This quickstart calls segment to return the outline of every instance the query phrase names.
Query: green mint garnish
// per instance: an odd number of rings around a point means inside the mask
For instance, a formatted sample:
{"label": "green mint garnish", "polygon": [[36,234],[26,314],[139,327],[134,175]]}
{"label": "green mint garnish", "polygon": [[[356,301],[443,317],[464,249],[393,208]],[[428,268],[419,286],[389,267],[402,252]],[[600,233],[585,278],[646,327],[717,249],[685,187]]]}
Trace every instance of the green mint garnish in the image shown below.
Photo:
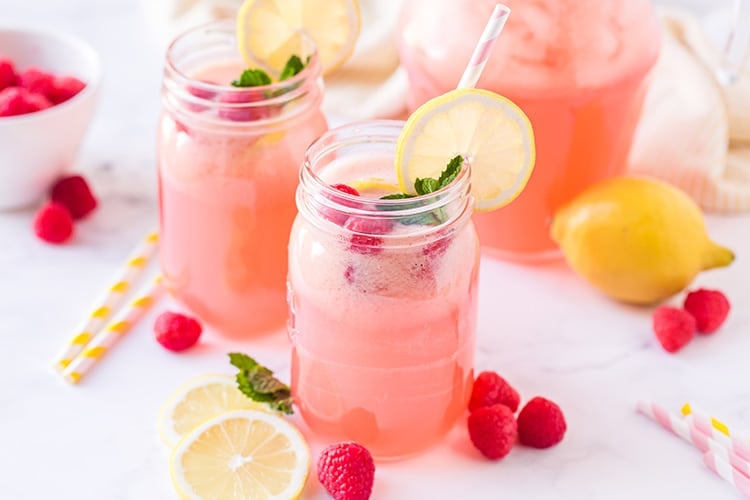
{"label": "green mint garnish", "polygon": [[[426,195],[437,191],[449,185],[458,175],[461,169],[463,162],[463,157],[459,155],[452,158],[437,179],[428,177],[415,179],[414,187],[417,195]],[[433,225],[442,223],[445,219],[445,214],[441,208],[433,212],[403,218],[398,221],[402,224],[409,225],[421,224],[419,225]],[[414,198],[414,195],[403,193],[394,193],[388,195],[382,196],[380,200],[388,200]],[[389,210],[387,206],[380,209]]]}
{"label": "green mint garnish", "polygon": [[463,162],[462,156],[458,155],[451,159],[446,167],[441,174],[438,180],[439,188],[437,189],[441,189],[447,186],[454,181],[460,172]]}
{"label": "green mint garnish", "polygon": [[271,409],[288,414],[293,414],[293,404],[290,388],[273,376],[273,372],[267,368],[259,364],[251,357],[241,353],[229,353],[230,363],[239,370],[236,377],[239,390],[253,401],[267,403]]}
{"label": "green mint garnish", "polygon": [[405,199],[412,198],[415,196],[410,194],[402,193],[396,193],[387,195],[380,197],[381,200],[388,200]]}
{"label": "green mint garnish", "polygon": [[[296,55],[292,55],[288,60],[285,65],[280,75],[279,81],[283,81],[296,75],[304,69],[305,65],[302,61],[300,57]],[[309,57],[308,60],[309,63]]]}
{"label": "green mint garnish", "polygon": [[[235,87],[254,87],[268,85],[274,81],[264,70],[256,68],[250,68],[243,71],[239,79],[231,81],[231,85]],[[304,63],[298,55],[292,55],[287,61],[279,77],[279,83],[296,75],[302,71],[309,62],[310,58],[309,55]]]}
{"label": "green mint garnish", "polygon": [[270,76],[266,72],[261,69],[246,69],[241,75],[239,79],[231,82],[231,85],[235,87],[252,87],[268,85],[272,83]]}

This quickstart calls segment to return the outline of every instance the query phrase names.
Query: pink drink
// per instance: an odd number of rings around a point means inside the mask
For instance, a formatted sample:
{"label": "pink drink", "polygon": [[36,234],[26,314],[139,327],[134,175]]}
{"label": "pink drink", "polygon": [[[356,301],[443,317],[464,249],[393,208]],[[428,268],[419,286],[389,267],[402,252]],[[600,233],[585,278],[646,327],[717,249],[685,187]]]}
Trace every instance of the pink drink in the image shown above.
{"label": "pink drink", "polygon": [[[477,298],[478,244],[470,218],[473,203],[468,191],[468,171],[438,196],[429,195],[418,200],[400,200],[385,206],[375,200],[387,192],[379,180],[394,182],[393,151],[402,122],[382,121],[351,125],[327,133],[310,148],[298,192],[299,213],[290,238],[289,298],[291,314],[289,329],[292,345],[292,386],[296,403],[310,428],[332,440],[352,439],[362,443],[379,459],[393,459],[413,454],[437,442],[466,410],[473,377]],[[410,217],[439,212],[445,221],[436,225],[408,224],[407,207],[412,210]],[[361,198],[345,195],[329,187],[337,182],[361,186]],[[369,220],[367,224],[355,226],[361,233],[351,232],[352,218]]]}
{"label": "pink drink", "polygon": [[285,281],[287,270],[286,252],[289,232],[296,213],[294,194],[297,185],[298,169],[308,145],[328,128],[319,108],[321,97],[317,60],[296,77],[275,85],[242,90],[227,85],[246,68],[234,53],[231,24],[222,23],[191,31],[176,40],[170,49],[164,84],[165,111],[160,122],[159,141],[159,167],[161,222],[161,266],[168,288],[174,296],[223,334],[244,336],[283,325],[287,315]]}
{"label": "pink drink", "polygon": [[[510,258],[542,257],[556,248],[548,234],[550,220],[556,209],[595,182],[623,171],[645,91],[644,79],[659,55],[660,31],[650,0],[505,0],[512,13],[477,86],[495,91],[511,99],[529,116],[534,129],[537,153],[535,170],[526,188],[512,204],[492,213],[478,214],[474,218],[482,245],[499,255]],[[401,57],[410,79],[409,103],[412,109],[429,99],[455,88],[494,5],[494,0],[414,0],[405,3],[402,20]]]}

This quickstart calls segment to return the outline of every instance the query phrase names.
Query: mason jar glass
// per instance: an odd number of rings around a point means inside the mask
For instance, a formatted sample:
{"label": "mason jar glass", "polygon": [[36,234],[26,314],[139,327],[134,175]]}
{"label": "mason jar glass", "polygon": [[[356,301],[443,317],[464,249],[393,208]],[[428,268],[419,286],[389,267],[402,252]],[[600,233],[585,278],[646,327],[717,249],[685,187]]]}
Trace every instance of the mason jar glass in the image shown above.
{"label": "mason jar glass", "polygon": [[[470,193],[469,168],[466,164],[451,185],[431,194],[406,199],[382,200],[379,196],[397,190],[393,164],[396,141],[404,123],[399,121],[372,121],[344,126],[327,132],[308,149],[301,171],[297,197],[298,215],[292,229],[289,248],[288,298],[290,313],[288,329],[292,347],[292,390],[301,415],[313,431],[336,440],[350,439],[364,444],[377,459],[394,459],[414,454],[439,440],[465,411],[472,386],[477,310],[477,281],[479,265],[479,245],[472,222],[473,198]],[[359,189],[358,195],[340,190],[342,184]]]}
{"label": "mason jar glass", "polygon": [[165,284],[172,295],[220,333],[233,336],[249,336],[261,331],[283,327],[287,313],[285,297],[287,266],[286,251],[289,232],[296,213],[295,198],[299,167],[307,146],[328,128],[321,110],[322,86],[319,61],[313,44],[308,41],[301,59],[310,58],[304,71],[284,81],[260,87],[240,88],[229,85],[246,67],[240,58],[236,45],[234,23],[223,21],[195,28],[178,37],[168,49],[163,84],[163,110],[158,133],[158,156],[160,219],[160,259]]}

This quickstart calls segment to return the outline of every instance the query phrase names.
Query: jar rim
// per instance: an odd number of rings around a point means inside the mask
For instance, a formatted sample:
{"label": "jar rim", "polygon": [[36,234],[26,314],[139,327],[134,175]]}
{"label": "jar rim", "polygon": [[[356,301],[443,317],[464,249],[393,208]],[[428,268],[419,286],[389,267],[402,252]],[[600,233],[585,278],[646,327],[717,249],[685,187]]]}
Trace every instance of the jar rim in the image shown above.
{"label": "jar rim", "polygon": [[361,217],[397,219],[416,216],[438,210],[462,199],[473,201],[470,188],[470,166],[465,159],[457,177],[448,185],[434,192],[401,199],[367,199],[367,203],[363,202],[363,198],[340,191],[325,181],[316,171],[315,165],[326,156],[344,147],[361,144],[396,143],[405,122],[400,120],[371,120],[346,124],[329,130],[323,134],[308,147],[300,171],[300,183],[298,189],[298,207],[304,203],[301,194],[303,190],[314,196],[316,205],[328,210],[338,210]]}
{"label": "jar rim", "polygon": [[[194,89],[208,93],[223,92],[230,92],[241,93],[250,91],[267,92],[272,93],[298,88],[302,83],[311,78],[317,78],[320,73],[320,63],[317,49],[313,40],[304,33],[299,33],[309,53],[305,55],[308,59],[303,70],[286,80],[274,82],[266,85],[250,87],[236,87],[229,84],[218,84],[193,78],[180,69],[174,60],[177,47],[191,37],[201,32],[210,31],[214,28],[217,32],[228,31],[234,34],[235,22],[227,19],[207,22],[184,31],[174,38],[169,44],[166,51],[166,69],[178,84],[190,85]],[[259,60],[257,68],[266,71],[272,71]]]}
{"label": "jar rim", "polygon": [[191,71],[240,62],[239,67],[246,68],[237,48],[234,24],[231,20],[219,20],[200,25],[183,32],[171,42],[167,51],[162,86],[162,101],[165,110],[173,115],[180,121],[190,123],[190,128],[201,128],[207,130],[220,130],[224,133],[242,135],[263,133],[288,128],[292,122],[301,119],[320,106],[323,86],[318,55],[313,41],[304,35],[300,58],[311,57],[301,72],[292,77],[266,85],[254,87],[239,87],[203,81],[191,75]]}

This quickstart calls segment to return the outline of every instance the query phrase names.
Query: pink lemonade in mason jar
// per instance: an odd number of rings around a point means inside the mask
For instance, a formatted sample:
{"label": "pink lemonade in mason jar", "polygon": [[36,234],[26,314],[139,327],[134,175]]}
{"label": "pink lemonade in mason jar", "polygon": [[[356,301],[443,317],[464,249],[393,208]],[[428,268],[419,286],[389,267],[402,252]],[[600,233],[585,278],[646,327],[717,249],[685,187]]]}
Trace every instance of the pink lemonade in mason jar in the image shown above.
{"label": "pink lemonade in mason jar", "polygon": [[[540,258],[557,252],[548,234],[550,221],[555,209],[596,181],[622,173],[644,96],[646,77],[658,57],[660,45],[660,28],[650,0],[504,0],[512,12],[477,85],[508,97],[527,114],[533,126],[537,152],[535,170],[523,193],[509,206],[495,212],[476,215],[474,219],[482,245],[496,255],[517,259]],[[400,55],[410,81],[409,105],[412,110],[426,101],[455,87],[495,4],[496,0],[409,0],[403,8],[400,35]]]}
{"label": "pink lemonade in mason jar", "polygon": [[299,213],[292,229],[289,251],[289,334],[292,345],[292,390],[301,415],[314,432],[333,440],[354,440],[364,444],[377,459],[393,459],[411,455],[437,442],[465,411],[473,380],[479,248],[471,217],[473,205],[467,168],[463,168],[451,185],[436,192],[408,199],[380,200],[381,196],[398,191],[394,165],[395,144],[404,122],[376,121],[343,126],[326,133],[310,147],[301,171],[297,199]]}
{"label": "pink lemonade in mason jar", "polygon": [[303,61],[310,56],[307,66],[297,75],[280,82],[262,86],[241,88],[230,85],[247,67],[236,49],[235,28],[233,22],[218,22],[191,30],[176,39],[168,49],[163,88],[164,111],[159,126],[158,153],[161,232],[160,247],[161,266],[166,285],[175,297],[221,333],[234,336],[244,336],[283,326],[287,314],[286,301],[287,247],[289,231],[296,213],[294,195],[298,179],[298,171],[308,145],[328,128],[320,109],[322,89],[318,59],[311,41],[300,56]]}

